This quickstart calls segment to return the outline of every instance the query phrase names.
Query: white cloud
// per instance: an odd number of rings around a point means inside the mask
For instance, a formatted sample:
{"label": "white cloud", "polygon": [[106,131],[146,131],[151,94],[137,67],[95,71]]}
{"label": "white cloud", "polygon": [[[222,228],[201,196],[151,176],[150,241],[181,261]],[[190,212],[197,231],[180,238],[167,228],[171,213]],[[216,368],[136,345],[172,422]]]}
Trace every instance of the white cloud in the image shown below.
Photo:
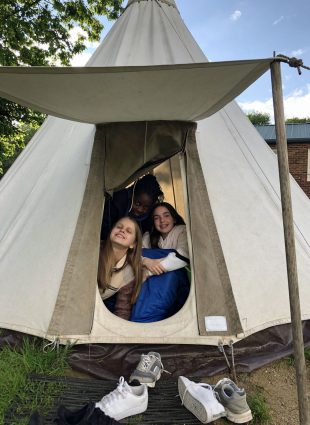
{"label": "white cloud", "polygon": [[237,21],[240,18],[242,14],[240,10],[235,10],[231,16],[230,15],[230,19],[233,21]]}
{"label": "white cloud", "polygon": [[265,101],[240,102],[238,102],[240,106],[245,113],[253,112],[257,112],[268,113],[272,118],[273,120],[273,104],[272,99],[269,99]]}
{"label": "white cloud", "polygon": [[305,91],[299,90],[295,90],[293,94],[288,96],[284,98],[285,110],[285,114],[286,118],[297,117],[301,118],[306,117],[310,115],[310,84],[308,84]]}
{"label": "white cloud", "polygon": [[304,89],[298,88],[294,90],[291,96],[294,97],[298,97],[302,96],[304,92],[303,90]]}
{"label": "white cloud", "polygon": [[[297,89],[289,95],[284,97],[284,103],[285,117],[288,118],[297,117],[302,118],[306,117],[310,115],[310,84],[308,84],[305,90]],[[272,98],[265,101],[243,102],[239,102],[239,106],[242,108],[245,113],[256,111],[270,114],[272,122],[274,121],[274,117],[273,104]]]}
{"label": "white cloud", "polygon": [[300,48],[301,49],[294,50],[292,51],[290,56],[292,56],[296,57],[301,56],[304,52],[304,50]]}
{"label": "white cloud", "polygon": [[73,57],[71,61],[71,65],[74,66],[84,66],[88,61],[92,55],[92,53],[87,51]]}
{"label": "white cloud", "polygon": [[279,17],[281,18],[276,19],[273,23],[273,25],[277,25],[278,24],[283,20],[284,20],[284,16]]}

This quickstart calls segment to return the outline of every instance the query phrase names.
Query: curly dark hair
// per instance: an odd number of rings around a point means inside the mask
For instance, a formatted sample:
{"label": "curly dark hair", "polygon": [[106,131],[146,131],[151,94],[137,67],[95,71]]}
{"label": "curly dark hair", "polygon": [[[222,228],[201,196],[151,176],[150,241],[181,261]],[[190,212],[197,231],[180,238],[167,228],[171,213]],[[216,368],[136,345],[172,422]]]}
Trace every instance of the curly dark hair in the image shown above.
{"label": "curly dark hair", "polygon": [[134,190],[134,195],[137,196],[143,193],[145,193],[151,197],[153,203],[162,201],[164,197],[164,195],[158,182],[155,176],[151,174],[147,174],[138,180],[135,185]]}
{"label": "curly dark hair", "polygon": [[175,225],[185,225],[185,223],[183,219],[178,213],[172,205],[166,202],[160,202],[156,204],[155,204],[152,209],[150,215],[152,219],[152,225],[150,233],[150,238],[151,248],[159,248],[158,244],[160,236],[161,236],[160,232],[155,228],[154,223],[153,217],[154,215],[155,209],[159,207],[164,207],[169,211],[175,222]]}

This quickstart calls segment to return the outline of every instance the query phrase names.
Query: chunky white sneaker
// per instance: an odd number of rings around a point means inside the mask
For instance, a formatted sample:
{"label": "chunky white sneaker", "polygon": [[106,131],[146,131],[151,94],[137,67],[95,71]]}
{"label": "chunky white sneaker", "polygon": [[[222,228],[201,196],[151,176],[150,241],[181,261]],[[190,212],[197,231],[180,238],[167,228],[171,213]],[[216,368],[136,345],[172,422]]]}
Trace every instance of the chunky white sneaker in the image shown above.
{"label": "chunky white sneaker", "polygon": [[141,384],[145,384],[150,387],[155,387],[156,382],[160,379],[162,371],[164,370],[160,354],[156,352],[149,352],[147,355],[143,354],[141,356],[140,362],[134,371],[129,378],[129,382],[131,383],[135,381],[139,382]]}
{"label": "chunky white sneaker", "polygon": [[99,408],[107,415],[117,420],[120,420],[129,416],[140,414],[147,409],[148,401],[148,392],[146,384],[133,387],[129,386],[122,376],[120,378],[119,383],[116,389],[103,397],[95,406]]}
{"label": "chunky white sneaker", "polygon": [[220,403],[224,406],[226,411],[227,419],[234,423],[241,424],[248,422],[252,419],[252,414],[246,400],[246,393],[244,389],[240,389],[233,381],[227,378],[224,378],[217,383],[213,388]]}
{"label": "chunky white sneaker", "polygon": [[225,410],[221,403],[219,403],[211,386],[203,383],[196,383],[181,375],[178,379],[178,388],[180,397],[183,405],[203,423],[206,424],[225,416],[226,416]]}

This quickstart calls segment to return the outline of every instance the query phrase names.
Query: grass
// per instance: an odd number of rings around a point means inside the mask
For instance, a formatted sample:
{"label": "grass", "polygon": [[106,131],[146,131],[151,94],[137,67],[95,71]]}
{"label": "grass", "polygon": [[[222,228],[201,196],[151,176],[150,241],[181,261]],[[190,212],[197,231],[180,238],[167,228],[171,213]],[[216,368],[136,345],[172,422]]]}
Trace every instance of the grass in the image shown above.
{"label": "grass", "polygon": [[[287,361],[290,367],[291,366],[295,366],[295,358],[293,354],[288,357],[287,356]],[[304,349],[305,358],[306,362],[310,362],[310,347],[308,347]]]}
{"label": "grass", "polygon": [[266,400],[262,390],[257,390],[256,394],[248,395],[247,399],[249,406],[251,409],[253,417],[253,422],[252,420],[251,424],[260,425],[266,425],[271,423],[271,417],[268,404],[267,405]]}
{"label": "grass", "polygon": [[305,348],[305,357],[306,361],[310,362],[310,347],[306,347],[308,348]]}
{"label": "grass", "polygon": [[31,412],[37,409],[41,414],[45,414],[51,407],[54,399],[63,390],[63,384],[48,382],[38,382],[29,380],[29,375],[33,374],[53,376],[63,376],[69,367],[67,361],[69,351],[71,347],[61,347],[57,350],[53,350],[49,347],[43,351],[44,344],[43,340],[24,338],[22,349],[18,351],[12,348],[5,346],[0,352],[0,424],[4,423],[5,415],[8,410],[14,412],[13,416],[10,420],[10,425],[23,425],[28,423]]}
{"label": "grass", "polygon": [[138,425],[144,423],[142,422],[143,420],[143,415],[135,415],[137,416],[130,417],[126,420],[128,420],[127,424],[130,425]]}

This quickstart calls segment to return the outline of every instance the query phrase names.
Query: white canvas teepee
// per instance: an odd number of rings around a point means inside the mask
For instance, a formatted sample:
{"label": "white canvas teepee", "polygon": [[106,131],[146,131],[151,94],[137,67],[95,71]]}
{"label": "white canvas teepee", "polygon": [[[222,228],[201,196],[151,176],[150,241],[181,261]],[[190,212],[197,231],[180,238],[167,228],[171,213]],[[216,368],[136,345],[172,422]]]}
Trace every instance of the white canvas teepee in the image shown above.
{"label": "white canvas teepee", "polygon": [[[187,186],[190,215],[188,226],[193,247],[192,260],[193,278],[190,295],[182,310],[172,317],[155,324],[130,323],[116,317],[103,306],[96,285],[99,239],[99,231],[93,223],[100,223],[103,201],[100,185],[103,167],[98,158],[102,158],[100,143],[94,143],[95,126],[56,118],[48,118],[2,181],[0,187],[0,326],[48,338],[77,339],[82,343],[95,342],[117,342],[218,344],[219,338],[224,341],[237,340],[265,328],[290,321],[281,209],[276,158],[235,103],[231,103],[211,117],[199,122],[197,134],[197,148],[194,140],[188,141],[187,168],[184,173],[184,182]],[[206,58],[183,23],[173,0],[130,0],[126,9],[88,63],[91,67],[162,65],[205,62]],[[292,184],[301,303],[303,319],[310,319],[310,202],[293,179]],[[83,252],[88,252],[89,261],[78,264]]]}

